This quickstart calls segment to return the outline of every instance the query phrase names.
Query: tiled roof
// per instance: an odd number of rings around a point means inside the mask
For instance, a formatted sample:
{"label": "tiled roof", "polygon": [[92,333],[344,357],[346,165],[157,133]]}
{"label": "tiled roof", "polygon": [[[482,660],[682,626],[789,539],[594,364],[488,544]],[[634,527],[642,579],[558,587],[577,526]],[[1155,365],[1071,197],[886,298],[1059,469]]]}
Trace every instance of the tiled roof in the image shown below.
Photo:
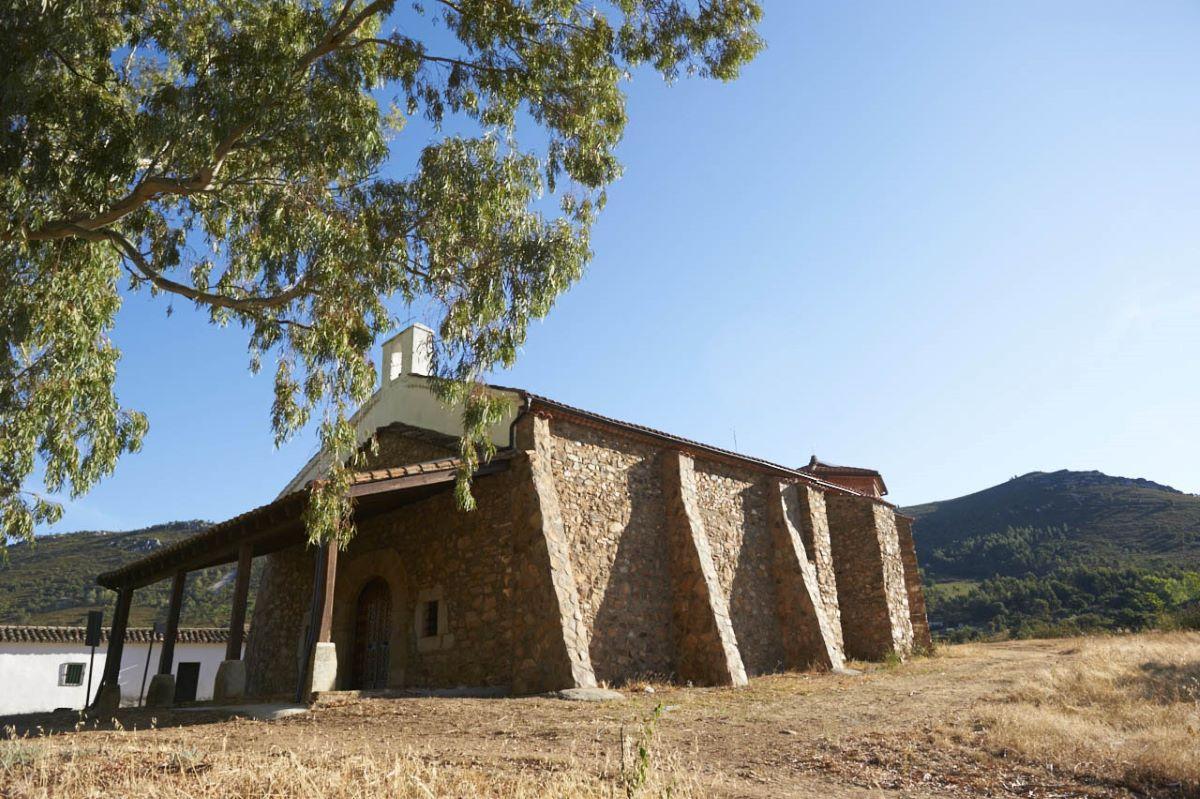
{"label": "tiled roof", "polygon": [[[84,644],[86,637],[86,628],[73,626],[50,626],[0,625],[0,643],[67,643]],[[177,633],[176,642],[180,644],[225,644],[228,640],[228,630],[224,628],[180,628]],[[125,639],[126,643],[147,643],[153,637],[154,641],[161,642],[164,637],[160,634],[155,634],[152,628],[127,628]],[[101,637],[102,643],[107,643],[109,635],[109,628],[103,628]]]}

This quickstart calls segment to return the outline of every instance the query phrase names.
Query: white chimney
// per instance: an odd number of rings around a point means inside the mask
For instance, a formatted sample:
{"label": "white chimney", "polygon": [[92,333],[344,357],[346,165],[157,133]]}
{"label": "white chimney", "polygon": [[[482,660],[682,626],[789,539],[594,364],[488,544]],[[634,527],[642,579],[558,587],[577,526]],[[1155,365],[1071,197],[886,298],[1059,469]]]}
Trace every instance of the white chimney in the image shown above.
{"label": "white chimney", "polygon": [[419,323],[415,323],[383,343],[383,372],[385,383],[390,382],[405,374],[426,376],[430,375],[432,369],[434,330]]}

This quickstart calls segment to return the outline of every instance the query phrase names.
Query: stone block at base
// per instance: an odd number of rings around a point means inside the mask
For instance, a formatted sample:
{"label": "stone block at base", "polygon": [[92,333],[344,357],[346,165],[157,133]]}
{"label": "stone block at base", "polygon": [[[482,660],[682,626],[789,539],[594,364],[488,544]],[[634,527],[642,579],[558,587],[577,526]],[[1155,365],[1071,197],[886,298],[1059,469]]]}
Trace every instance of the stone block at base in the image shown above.
{"label": "stone block at base", "polygon": [[112,718],[120,707],[121,693],[119,685],[104,685],[99,690],[90,708],[90,714],[101,719],[107,719]]}
{"label": "stone block at base", "polygon": [[174,699],[176,683],[174,675],[170,674],[157,674],[152,677],[145,699],[145,706],[158,708],[171,707],[174,703]]}
{"label": "stone block at base", "polygon": [[309,666],[309,696],[316,693],[335,690],[337,679],[337,658],[336,645],[331,642],[317,642],[314,648]]}
{"label": "stone block at base", "polygon": [[225,660],[219,665],[214,683],[213,699],[215,703],[219,704],[232,700],[239,700],[245,696],[246,676],[245,662],[241,660]]}

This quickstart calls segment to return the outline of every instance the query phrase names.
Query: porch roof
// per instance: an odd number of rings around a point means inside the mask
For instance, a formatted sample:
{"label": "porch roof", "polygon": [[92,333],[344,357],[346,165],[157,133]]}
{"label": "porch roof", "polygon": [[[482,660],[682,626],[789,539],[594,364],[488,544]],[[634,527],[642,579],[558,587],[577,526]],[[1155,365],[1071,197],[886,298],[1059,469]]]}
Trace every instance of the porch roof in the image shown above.
{"label": "porch roof", "polygon": [[[240,547],[247,543],[255,557],[307,542],[303,518],[313,483],[305,487],[220,523],[138,560],[97,576],[97,584],[112,589],[142,587],[172,576],[178,571],[192,571],[237,561]],[[451,489],[461,462],[457,457],[357,473],[352,477],[349,494],[354,500],[354,517],[356,523],[405,505],[411,504]],[[507,468],[512,451],[502,450],[474,473],[477,478]]]}

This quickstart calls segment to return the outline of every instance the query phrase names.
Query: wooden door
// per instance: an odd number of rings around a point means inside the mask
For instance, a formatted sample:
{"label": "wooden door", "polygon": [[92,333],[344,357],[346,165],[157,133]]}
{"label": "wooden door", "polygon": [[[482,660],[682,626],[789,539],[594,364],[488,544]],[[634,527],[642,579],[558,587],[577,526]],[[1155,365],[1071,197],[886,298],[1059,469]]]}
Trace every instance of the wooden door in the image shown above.
{"label": "wooden door", "polygon": [[375,578],[364,587],[358,598],[356,613],[353,666],[353,687],[361,689],[378,689],[387,687],[389,656],[390,605],[390,591],[385,580]]}

